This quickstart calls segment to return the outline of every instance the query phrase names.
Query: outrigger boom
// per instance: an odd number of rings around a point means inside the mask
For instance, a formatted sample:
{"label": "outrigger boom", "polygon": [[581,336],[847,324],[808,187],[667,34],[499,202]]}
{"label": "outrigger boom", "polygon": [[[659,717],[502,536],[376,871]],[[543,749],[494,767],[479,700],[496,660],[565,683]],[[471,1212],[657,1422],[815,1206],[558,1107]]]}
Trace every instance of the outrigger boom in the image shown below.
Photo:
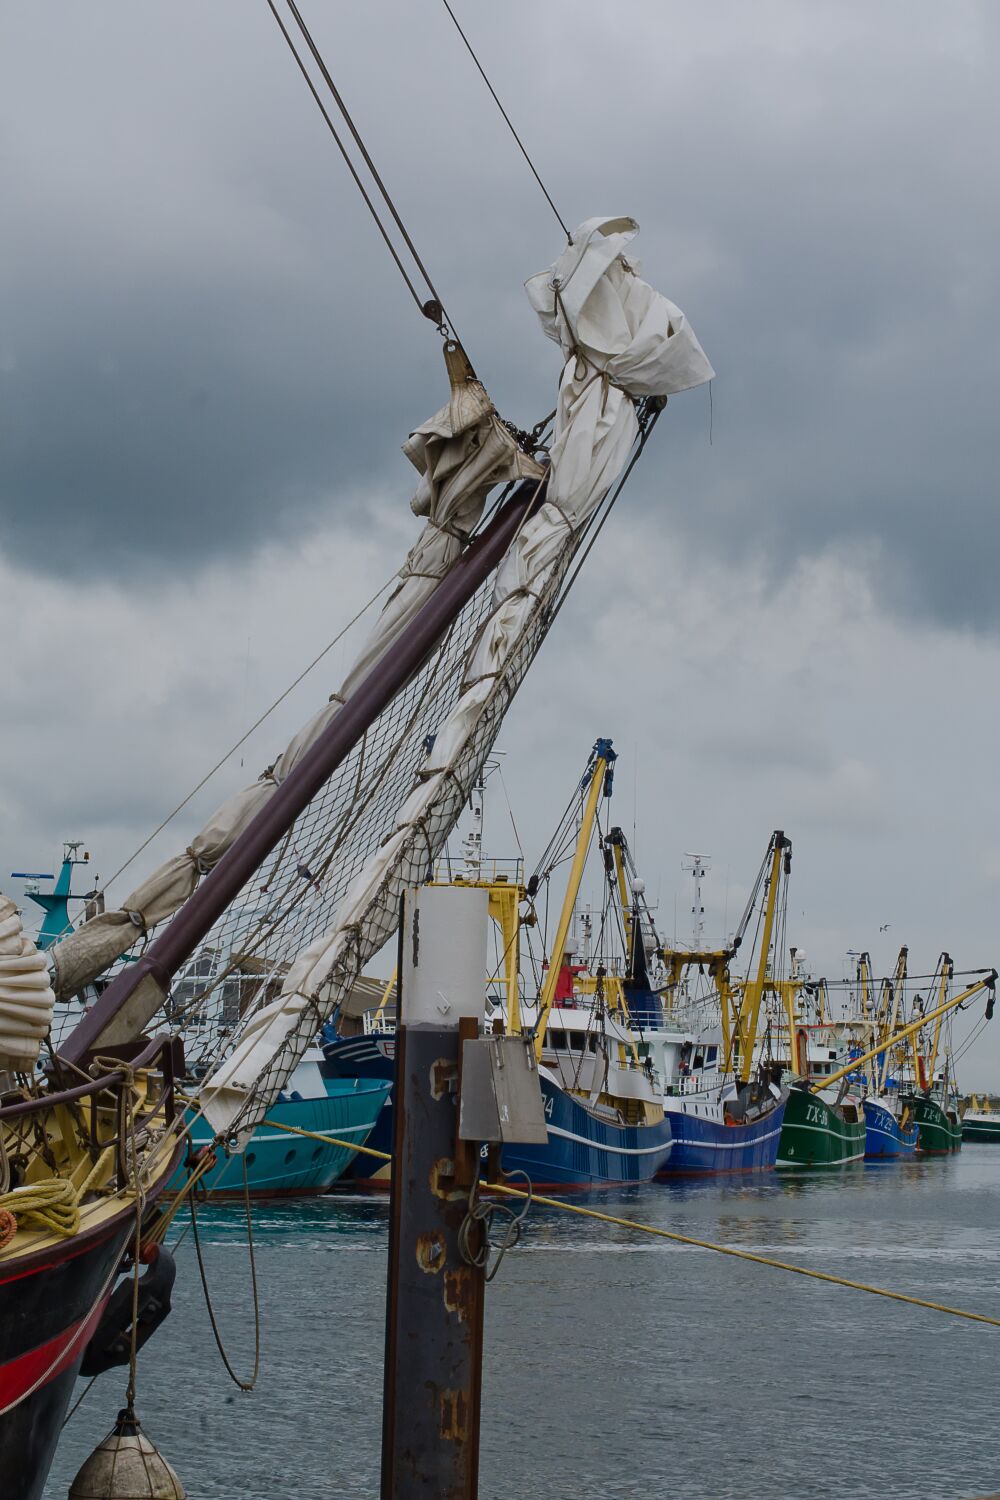
{"label": "outrigger boom", "polygon": [[[888,1035],[874,1047],[850,1061],[846,1066],[834,1073],[814,1081],[825,1090],[862,1066],[922,1029],[930,1022],[940,1018],[948,1011],[964,1003],[986,988],[991,992],[987,1003],[986,1020],[992,1019],[998,970],[992,968],[987,974],[963,991],[916,1020]],[[807,1087],[814,1086],[810,1082]]]}

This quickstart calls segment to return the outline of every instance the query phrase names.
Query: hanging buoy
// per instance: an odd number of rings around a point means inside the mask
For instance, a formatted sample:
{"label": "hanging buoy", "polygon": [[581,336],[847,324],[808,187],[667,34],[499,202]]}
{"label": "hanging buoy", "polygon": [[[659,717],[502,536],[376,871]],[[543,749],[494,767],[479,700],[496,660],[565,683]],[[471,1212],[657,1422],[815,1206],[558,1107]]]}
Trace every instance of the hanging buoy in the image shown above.
{"label": "hanging buoy", "polygon": [[120,1411],[114,1428],[81,1467],[69,1491],[69,1500],[186,1500],[186,1493],[173,1469],[143,1432],[131,1406]]}

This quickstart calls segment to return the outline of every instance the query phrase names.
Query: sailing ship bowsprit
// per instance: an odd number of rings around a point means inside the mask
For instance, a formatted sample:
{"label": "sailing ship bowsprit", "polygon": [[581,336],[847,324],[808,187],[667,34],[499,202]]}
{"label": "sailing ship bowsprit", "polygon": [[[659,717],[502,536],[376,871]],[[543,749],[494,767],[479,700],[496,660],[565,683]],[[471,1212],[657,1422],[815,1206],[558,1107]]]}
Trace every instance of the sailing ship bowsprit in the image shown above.
{"label": "sailing ship bowsprit", "polygon": [[[426,524],[400,571],[398,585],[345,681],[255,784],[229,799],[188,846],[133,891],[52,946],[49,975],[8,903],[0,923],[0,1111],[5,1182],[1,1200],[0,1295],[8,1298],[0,1348],[0,1464],[11,1500],[38,1500],[76,1375],[95,1337],[129,1345],[130,1329],[100,1328],[119,1276],[169,1255],[162,1245],[169,1219],[157,1203],[183,1152],[188,1125],[173,1092],[178,1075],[202,1078],[198,1109],[223,1154],[245,1144],[331,1013],[351,1013],[361,969],[395,931],[401,891],[426,879],[472,788],[508,708],[574,576],[573,561],[612,503],[668,396],[708,380],[713,373],[682,312],[642,281],[625,253],[638,228],[633,220],[601,218],[581,224],[556,262],[528,283],[529,299],[563,360],[553,432],[548,445],[503,423],[456,341],[444,345],[451,392],[446,406],[411,435],[404,449],[421,476],[412,507]],[[99,980],[102,992],[67,1036],[56,1036],[44,1071],[35,1065],[55,1008]],[[234,1020],[221,1001],[223,984],[234,971],[262,976],[253,996]],[[203,950],[215,956],[201,990],[174,1004],[173,981]],[[487,497],[503,485],[501,502],[487,515]]]}

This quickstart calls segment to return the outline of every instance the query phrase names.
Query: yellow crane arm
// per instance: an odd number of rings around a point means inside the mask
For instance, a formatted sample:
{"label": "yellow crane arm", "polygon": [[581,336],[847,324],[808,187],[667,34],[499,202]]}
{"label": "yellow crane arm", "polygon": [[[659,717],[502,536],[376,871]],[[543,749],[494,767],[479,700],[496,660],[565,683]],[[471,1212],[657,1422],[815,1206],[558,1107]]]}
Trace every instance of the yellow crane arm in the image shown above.
{"label": "yellow crane arm", "polygon": [[991,991],[991,999],[987,1007],[987,1020],[992,1016],[992,1000],[997,978],[997,970],[993,969],[990,973],[977,981],[961,993],[950,998],[934,1010],[892,1033],[886,1036],[885,1040],[868,1051],[853,1059],[842,1069],[817,1081],[826,1089],[865,1064],[884,1050],[894,1046],[914,1034],[931,1021],[970,999],[986,988]]}
{"label": "yellow crane arm", "polygon": [[752,1071],[754,1042],[756,1037],[760,1009],[767,981],[767,971],[773,936],[782,861],[790,858],[791,842],[779,829],[772,835],[770,848],[771,860],[766,898],[765,915],[755,978],[744,984],[736,1028],[739,1045],[739,1076],[741,1082],[747,1082]]}
{"label": "yellow crane arm", "polygon": [[621,842],[617,840],[612,844],[614,864],[620,904],[625,931],[627,963],[631,964],[633,960],[633,916],[623,847]]}
{"label": "yellow crane arm", "polygon": [[948,952],[942,952],[939,962],[941,971],[938,995],[938,1017],[934,1029],[928,1071],[929,1082],[933,1083],[938,1055],[944,1012],[941,1007],[945,1001],[953,972],[953,964]]}
{"label": "yellow crane arm", "polygon": [[599,740],[596,745],[592,771],[574,857],[554,941],[550,952],[549,965],[540,996],[534,1043],[536,1058],[541,1059],[548,1018],[552,1006],[566,944],[569,937],[573,914],[581,883],[600,799],[608,770],[615,757],[609,740]]}

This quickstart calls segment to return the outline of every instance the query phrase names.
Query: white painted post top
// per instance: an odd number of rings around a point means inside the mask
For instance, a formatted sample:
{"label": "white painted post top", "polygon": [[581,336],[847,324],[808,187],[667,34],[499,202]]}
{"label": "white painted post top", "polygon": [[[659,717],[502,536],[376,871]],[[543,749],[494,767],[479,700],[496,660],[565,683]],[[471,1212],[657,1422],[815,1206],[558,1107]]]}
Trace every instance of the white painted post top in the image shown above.
{"label": "white painted post top", "polygon": [[456,886],[425,886],[406,892],[404,898],[400,1020],[407,1026],[457,1027],[460,1017],[484,1018],[487,965],[488,895],[487,889]]}

